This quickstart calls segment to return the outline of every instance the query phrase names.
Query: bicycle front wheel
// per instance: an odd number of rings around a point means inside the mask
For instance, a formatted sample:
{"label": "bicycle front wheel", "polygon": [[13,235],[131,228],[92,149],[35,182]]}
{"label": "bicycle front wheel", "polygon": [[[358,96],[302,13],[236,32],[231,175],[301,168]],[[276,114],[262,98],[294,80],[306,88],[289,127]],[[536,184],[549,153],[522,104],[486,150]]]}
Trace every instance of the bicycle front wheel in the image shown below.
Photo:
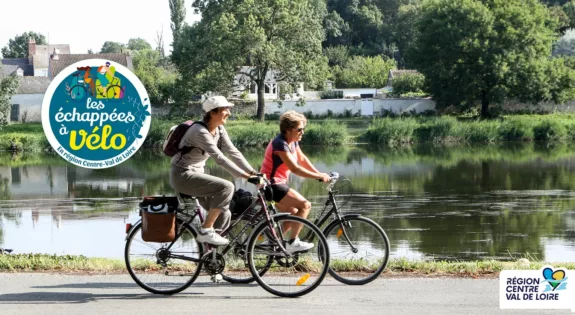
{"label": "bicycle front wheel", "polygon": [[350,285],[362,285],[370,282],[376,279],[380,275],[387,265],[389,257],[390,245],[389,240],[385,232],[377,223],[370,219],[363,217],[352,216],[354,217],[343,217],[341,221],[339,220],[334,221],[325,228],[324,232],[331,250],[331,261],[329,270],[329,274],[339,282]]}
{"label": "bicycle front wheel", "polygon": [[[325,237],[315,225],[304,219],[294,216],[282,216],[274,219],[275,225],[265,221],[256,227],[248,242],[248,264],[253,276],[261,287],[272,294],[282,297],[298,297],[311,292],[320,285],[328,271],[330,254]],[[297,237],[294,233],[298,226],[302,226],[299,235],[313,235],[311,247],[306,250],[297,251],[293,248],[291,253],[286,254],[280,249],[279,241],[284,248],[288,247],[287,242]],[[261,265],[267,262],[271,260],[271,264],[268,271],[262,275],[258,272]]]}
{"label": "bicycle front wheel", "polygon": [[132,278],[139,286],[148,291],[155,294],[174,294],[183,291],[193,283],[199,275],[201,268],[201,264],[199,261],[202,256],[203,250],[202,245],[196,241],[196,233],[191,227],[181,220],[177,219],[177,226],[178,230],[183,229],[180,236],[168,250],[169,243],[165,243],[145,242],[141,237],[142,223],[137,223],[128,236],[126,241],[125,252],[125,260],[128,271]]}

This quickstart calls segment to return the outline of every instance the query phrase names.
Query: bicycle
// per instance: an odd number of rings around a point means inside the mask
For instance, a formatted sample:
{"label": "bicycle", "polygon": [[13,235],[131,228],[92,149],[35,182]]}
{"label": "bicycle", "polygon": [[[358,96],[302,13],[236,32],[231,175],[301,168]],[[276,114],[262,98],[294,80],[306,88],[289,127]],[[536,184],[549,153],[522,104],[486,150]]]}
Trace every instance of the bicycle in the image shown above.
{"label": "bicycle", "polygon": [[[289,214],[277,214],[271,196],[270,182],[264,178],[263,184],[258,186],[257,199],[220,234],[226,235],[242,222],[246,223],[238,235],[233,237],[225,247],[215,247],[198,243],[195,239],[199,230],[193,222],[199,215],[198,222],[203,221],[201,212],[198,207],[192,213],[188,213],[184,201],[178,206],[176,220],[176,235],[174,241],[167,243],[156,243],[144,242],[141,238],[142,221],[126,226],[125,262],[130,275],[139,286],[154,294],[173,294],[183,291],[195,281],[203,268],[211,275],[223,274],[226,264],[225,255],[241,243],[240,250],[236,252],[246,262],[252,276],[262,288],[275,295],[283,297],[298,297],[311,292],[320,285],[328,271],[329,265],[329,250],[326,239],[318,228],[309,221]],[[286,245],[289,238],[284,235],[283,227],[286,222],[303,224],[302,232],[313,237],[316,250],[293,253],[287,252]],[[143,249],[152,250],[147,254],[131,253],[132,249],[138,249],[137,245],[142,245]],[[254,229],[246,241],[238,243],[240,238],[250,228]],[[178,202],[193,197],[179,193]],[[156,276],[152,281],[146,280],[151,276]],[[233,273],[226,278],[235,279]]]}
{"label": "bicycle", "polygon": [[[390,242],[384,230],[374,221],[359,214],[343,214],[336,201],[338,191],[333,188],[341,177],[338,173],[332,171],[330,181],[327,188],[328,192],[328,198],[323,209],[317,216],[313,222],[316,226],[320,227],[327,223],[332,214],[335,218],[322,230],[331,248],[331,263],[328,271],[331,276],[342,283],[350,285],[361,285],[366,284],[378,278],[388,264],[389,256]],[[349,278],[354,274],[346,274],[342,272],[351,264],[353,270],[359,266],[364,268],[354,273],[358,278]],[[363,235],[368,235],[382,241],[377,243],[359,239]],[[303,240],[308,241],[313,239],[314,235],[306,235]],[[350,255],[357,256],[364,254],[368,257],[349,257]],[[379,254],[380,257],[371,257]],[[331,204],[331,210],[327,210]],[[366,260],[369,265],[365,266]]]}

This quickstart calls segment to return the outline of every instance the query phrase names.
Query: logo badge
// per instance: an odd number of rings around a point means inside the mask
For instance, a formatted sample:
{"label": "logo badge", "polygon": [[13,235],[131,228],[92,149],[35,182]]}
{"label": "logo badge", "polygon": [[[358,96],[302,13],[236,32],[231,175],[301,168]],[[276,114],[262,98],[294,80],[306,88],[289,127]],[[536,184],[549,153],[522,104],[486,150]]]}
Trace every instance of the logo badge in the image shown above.
{"label": "logo badge", "polygon": [[86,168],[100,169],[115,166],[125,161],[135,153],[143,143],[150,127],[151,117],[151,110],[147,93],[142,83],[130,70],[118,63],[102,59],[89,59],[71,65],[59,73],[52,81],[46,92],[42,106],[42,123],[45,134],[51,145],[58,154],[73,164]]}
{"label": "logo badge", "polygon": [[570,270],[559,268],[555,269],[550,266],[545,266],[540,270],[504,270],[500,272],[500,308],[505,309],[567,309],[571,308],[572,292],[571,286],[568,286],[568,279],[567,274]]}

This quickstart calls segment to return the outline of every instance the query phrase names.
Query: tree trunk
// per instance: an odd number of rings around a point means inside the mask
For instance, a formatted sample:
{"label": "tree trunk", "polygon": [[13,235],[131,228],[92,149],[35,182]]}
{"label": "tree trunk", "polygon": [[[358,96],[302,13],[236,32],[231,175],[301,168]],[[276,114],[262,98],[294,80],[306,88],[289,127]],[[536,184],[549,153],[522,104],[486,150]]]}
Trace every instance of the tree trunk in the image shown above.
{"label": "tree trunk", "polygon": [[264,80],[261,80],[261,82],[257,82],[257,119],[260,121],[264,121],[265,115],[265,101],[264,97],[265,85]]}
{"label": "tree trunk", "polygon": [[488,110],[489,106],[489,101],[487,97],[487,94],[484,90],[481,95],[481,118],[487,118],[489,114]]}

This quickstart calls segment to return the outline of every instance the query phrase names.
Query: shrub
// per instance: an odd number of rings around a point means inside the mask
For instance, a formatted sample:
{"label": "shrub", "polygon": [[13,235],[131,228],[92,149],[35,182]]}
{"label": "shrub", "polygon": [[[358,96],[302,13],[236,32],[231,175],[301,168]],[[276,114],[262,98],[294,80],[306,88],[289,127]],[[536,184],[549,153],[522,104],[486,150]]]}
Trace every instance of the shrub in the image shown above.
{"label": "shrub", "polygon": [[328,90],[326,91],[321,91],[318,93],[321,100],[322,99],[343,99],[344,95],[343,91],[337,90]]}
{"label": "shrub", "polygon": [[424,90],[424,84],[425,78],[423,74],[413,73],[407,73],[393,79],[392,86],[392,92],[389,94],[393,97],[421,97],[426,95],[423,90]]}

